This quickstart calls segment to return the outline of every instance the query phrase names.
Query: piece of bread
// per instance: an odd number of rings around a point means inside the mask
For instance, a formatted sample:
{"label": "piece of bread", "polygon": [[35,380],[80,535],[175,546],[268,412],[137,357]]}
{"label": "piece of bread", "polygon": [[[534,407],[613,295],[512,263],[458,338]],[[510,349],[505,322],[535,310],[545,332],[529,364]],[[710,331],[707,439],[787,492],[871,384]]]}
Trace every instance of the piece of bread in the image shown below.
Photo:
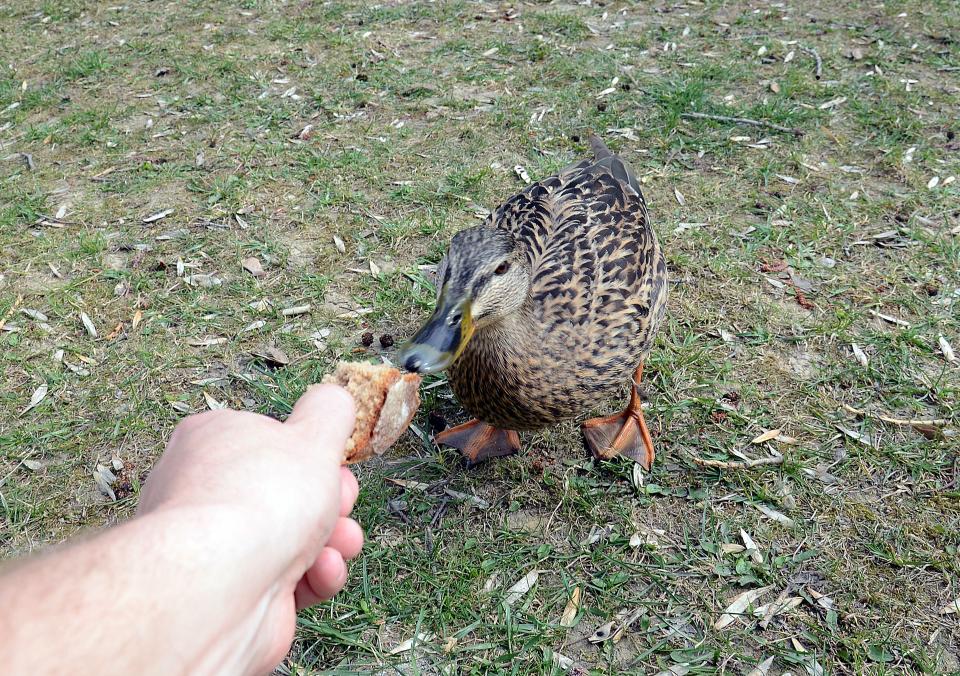
{"label": "piece of bread", "polygon": [[411,373],[403,374],[396,368],[385,365],[375,365],[364,362],[340,362],[332,373],[323,378],[321,382],[337,384],[347,389],[354,398],[356,410],[356,422],[354,431],[347,443],[343,460],[343,464],[353,464],[383,453],[393,444],[408,427],[420,404],[418,389],[421,382],[420,376]]}

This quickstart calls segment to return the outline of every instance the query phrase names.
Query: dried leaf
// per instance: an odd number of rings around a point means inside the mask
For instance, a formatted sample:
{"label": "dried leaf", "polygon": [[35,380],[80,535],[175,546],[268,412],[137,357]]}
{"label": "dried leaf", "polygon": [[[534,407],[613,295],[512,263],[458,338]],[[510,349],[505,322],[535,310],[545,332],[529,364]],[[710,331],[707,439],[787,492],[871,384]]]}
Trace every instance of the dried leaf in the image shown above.
{"label": "dried leaf", "polygon": [[782,432],[780,428],[776,429],[768,430],[751,440],[751,444],[761,444],[768,441],[772,440],[779,436]]}
{"label": "dried leaf", "polygon": [[721,553],[726,554],[735,554],[740,553],[746,550],[746,547],[742,545],[734,543],[722,543],[720,546]]}
{"label": "dried leaf", "polygon": [[92,321],[88,315],[84,312],[80,312],[79,316],[80,316],[81,321],[87,332],[92,338],[97,338],[98,334],[96,329]]}
{"label": "dried leaf", "polygon": [[548,649],[550,661],[557,667],[565,671],[570,670],[575,664],[574,660],[560,653]]}
{"label": "dried leaf", "polygon": [[725,610],[713,625],[714,630],[721,630],[733,623],[761,596],[773,587],[767,586],[761,588],[749,590],[739,594]]}
{"label": "dried leaf", "polygon": [[179,256],[176,262],[176,276],[181,279],[185,273],[185,266],[184,261]]}
{"label": "dried leaf", "polygon": [[251,354],[255,357],[259,358],[265,362],[268,366],[279,367],[289,365],[290,359],[284,351],[274,346],[263,346],[252,351]]}
{"label": "dried leaf", "polygon": [[746,676],[767,676],[771,667],[776,657],[770,656],[757,665],[757,666],[746,674]]}
{"label": "dried leaf", "polygon": [[593,634],[587,639],[592,643],[602,643],[613,637],[613,632],[615,624],[615,621],[610,621],[597,628]]}
{"label": "dried leaf", "polygon": [[45,383],[38,386],[32,395],[29,403],[20,415],[24,415],[25,414],[34,408],[47,396],[48,390],[48,385]]}
{"label": "dried leaf", "polygon": [[243,333],[252,331],[257,330],[265,326],[266,322],[263,320],[257,320],[241,329],[240,333]]}
{"label": "dried leaf", "polygon": [[143,317],[143,312],[138,309],[134,314],[132,318],[131,325],[131,330],[136,329],[141,322]]}
{"label": "dried leaf", "polygon": [[206,338],[197,339],[193,338],[186,341],[188,345],[196,347],[207,347],[224,344],[228,342],[227,338],[221,337],[208,337]]}
{"label": "dried leaf", "polygon": [[762,513],[768,517],[789,527],[793,527],[795,524],[794,520],[793,520],[782,513],[767,506],[762,504],[754,504],[755,507]]}
{"label": "dried leaf", "polygon": [[575,587],[572,592],[569,600],[565,607],[560,620],[560,627],[574,627],[577,614],[579,610],[581,597],[581,591],[580,587]]}
{"label": "dried leaf", "polygon": [[759,549],[752,537],[742,528],[739,532],[744,543],[745,549],[753,561],[759,565],[763,565],[763,557],[759,550]]}
{"label": "dried leaf", "polygon": [[959,597],[939,610],[941,615],[956,614],[960,614],[960,597]]}
{"label": "dried leaf", "polygon": [[242,266],[246,271],[256,278],[261,278],[265,276],[265,272],[259,259],[255,257],[250,257],[243,259]]}
{"label": "dried leaf", "polygon": [[145,224],[153,223],[162,219],[172,214],[175,210],[174,208],[170,208],[153,214],[143,218],[142,221]]}
{"label": "dried leaf", "polygon": [[508,589],[505,595],[504,602],[507,606],[511,606],[528,592],[538,580],[539,572],[535,570],[530,572],[518,581]]}
{"label": "dried leaf", "polygon": [[927,183],[926,187],[931,190],[937,187],[940,182],[940,176],[933,176]]}
{"label": "dried leaf", "polygon": [[45,322],[49,321],[47,316],[43,313],[37,310],[32,309],[28,308],[22,308],[21,312],[28,317],[36,321]]}
{"label": "dried leaf", "polygon": [[345,244],[343,240],[338,236],[334,234],[333,239],[336,248],[339,253],[344,254],[345,252]]}
{"label": "dried leaf", "polygon": [[685,206],[685,198],[683,194],[676,188],[674,188],[674,195],[676,200],[680,206]]}
{"label": "dried leaf", "polygon": [[191,286],[196,286],[202,288],[211,288],[220,286],[222,283],[222,279],[211,274],[192,274],[184,277],[184,282]]}
{"label": "dried leaf", "polygon": [[949,341],[941,334],[938,339],[938,343],[945,360],[948,362],[952,362],[956,360],[956,357],[953,349]]}
{"label": "dried leaf", "polygon": [[187,403],[180,401],[171,401],[170,404],[172,408],[178,412],[188,414],[192,412],[191,407]]}
{"label": "dried leaf", "polygon": [[371,274],[376,275],[381,274],[381,268],[371,259],[368,263]]}
{"label": "dried leaf", "polygon": [[28,470],[33,471],[38,471],[43,468],[43,464],[41,462],[29,459],[23,459],[21,462]]}
{"label": "dried leaf", "polygon": [[851,346],[854,356],[856,360],[862,367],[867,368],[869,365],[869,359],[864,351],[854,342]]}
{"label": "dried leaf", "polygon": [[784,64],[791,62],[795,57],[795,50],[791,50],[785,55],[784,60]]}
{"label": "dried leaf", "polygon": [[413,637],[402,642],[389,651],[390,656],[406,652],[412,649],[414,645],[426,643],[434,639],[433,634],[425,633],[418,633]]}
{"label": "dried leaf", "polygon": [[217,410],[224,409],[228,406],[225,403],[221,402],[216,399],[206,391],[204,391],[203,395],[207,405],[210,410]]}
{"label": "dried leaf", "polygon": [[874,444],[870,436],[839,425],[836,427],[847,436],[856,441],[866,446],[873,448]]}
{"label": "dried leaf", "polygon": [[105,466],[98,464],[96,469],[92,474],[97,486],[101,492],[112,500],[116,502],[116,495],[112,488],[112,484],[116,482],[116,476]]}

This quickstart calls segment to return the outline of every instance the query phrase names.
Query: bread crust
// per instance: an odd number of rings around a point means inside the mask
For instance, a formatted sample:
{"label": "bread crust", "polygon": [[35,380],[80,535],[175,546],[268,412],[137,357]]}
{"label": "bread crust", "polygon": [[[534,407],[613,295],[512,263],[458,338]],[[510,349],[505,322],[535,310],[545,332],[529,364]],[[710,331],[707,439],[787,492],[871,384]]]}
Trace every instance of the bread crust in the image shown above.
{"label": "bread crust", "polygon": [[385,365],[375,365],[363,362],[339,362],[332,373],[324,377],[322,382],[341,385],[353,396],[356,410],[356,421],[354,431],[347,443],[344,451],[343,464],[351,464],[362,462],[385,452],[406,430],[419,407],[420,401],[418,390],[422,379],[416,374],[403,374],[396,368]]}

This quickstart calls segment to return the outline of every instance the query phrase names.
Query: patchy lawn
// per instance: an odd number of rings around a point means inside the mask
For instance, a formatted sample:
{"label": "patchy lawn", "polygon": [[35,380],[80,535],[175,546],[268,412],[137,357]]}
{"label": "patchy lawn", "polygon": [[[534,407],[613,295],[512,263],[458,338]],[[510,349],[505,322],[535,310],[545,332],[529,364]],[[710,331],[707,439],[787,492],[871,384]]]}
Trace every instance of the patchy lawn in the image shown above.
{"label": "patchy lawn", "polygon": [[[585,153],[584,133],[597,129],[640,176],[672,273],[670,314],[647,368],[650,411],[660,459],[645,477],[624,461],[596,464],[587,458],[574,423],[523,437],[523,454],[468,471],[426,436],[438,418],[464,419],[442,378],[434,378],[412,432],[381,462],[362,467],[358,516],[370,539],[341,597],[303,615],[299,639],[280,672],[553,673],[944,673],[960,671],[960,614],[947,608],[960,594],[960,498],[957,427],[960,362],[947,360],[960,346],[960,44],[960,6],[950,0],[869,2],[492,3],[478,2],[131,2],[116,4],[73,1],[0,6],[4,53],[0,89],[0,553],[13,555],[125,517],[173,425],[188,413],[223,404],[283,416],[301,391],[341,358],[384,358],[415,328],[433,303],[431,273],[450,236],[523,186],[516,164],[537,180]],[[732,469],[707,465],[765,458],[782,454],[782,463]],[[752,119],[768,127],[692,116],[688,113]],[[241,266],[251,256],[264,268],[258,277]]]}

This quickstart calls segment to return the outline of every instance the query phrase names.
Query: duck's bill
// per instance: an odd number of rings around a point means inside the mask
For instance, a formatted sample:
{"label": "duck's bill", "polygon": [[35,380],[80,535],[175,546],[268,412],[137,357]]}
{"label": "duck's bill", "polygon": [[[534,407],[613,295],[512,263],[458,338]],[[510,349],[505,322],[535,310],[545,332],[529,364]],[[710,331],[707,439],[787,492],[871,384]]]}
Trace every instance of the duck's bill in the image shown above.
{"label": "duck's bill", "polygon": [[[468,303],[443,303],[442,298],[437,310],[401,350],[398,356],[402,366],[409,371],[426,375],[441,371],[449,367],[461,353],[472,335],[473,329]],[[461,319],[456,319],[459,314]]]}

